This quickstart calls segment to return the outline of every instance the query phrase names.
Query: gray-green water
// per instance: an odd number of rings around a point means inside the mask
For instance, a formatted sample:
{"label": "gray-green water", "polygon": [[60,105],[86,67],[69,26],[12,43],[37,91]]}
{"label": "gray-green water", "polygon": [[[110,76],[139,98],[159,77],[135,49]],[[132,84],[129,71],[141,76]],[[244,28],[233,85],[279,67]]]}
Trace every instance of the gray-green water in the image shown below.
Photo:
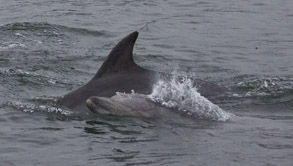
{"label": "gray-green water", "polygon": [[[293,156],[293,14],[293,4],[290,0],[242,1],[222,0],[194,1],[190,0],[180,1],[90,1],[50,1],[16,1],[0,0],[0,158],[0,165],[65,165],[209,165],[237,165],[292,166]],[[223,109],[236,115],[234,119],[228,122],[221,122],[198,120],[174,123],[128,118],[91,116],[83,117],[53,113],[38,107],[55,97],[63,95],[87,82],[96,72],[110,51],[118,41],[132,31],[139,31],[140,33],[135,49],[135,61],[145,68],[160,71],[181,73],[187,75],[194,75],[200,78],[238,89],[240,96],[225,96],[213,101]]]}

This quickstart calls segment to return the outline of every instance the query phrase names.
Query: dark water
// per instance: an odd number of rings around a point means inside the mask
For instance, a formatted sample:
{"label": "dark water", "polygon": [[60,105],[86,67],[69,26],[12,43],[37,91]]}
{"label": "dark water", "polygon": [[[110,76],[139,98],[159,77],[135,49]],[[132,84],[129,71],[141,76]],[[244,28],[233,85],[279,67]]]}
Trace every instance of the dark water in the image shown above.
{"label": "dark water", "polygon": [[[15,1],[0,0],[0,158],[0,165],[22,165],[134,165],[243,165],[286,166],[293,165],[293,11],[293,2],[289,0],[243,1],[222,0],[194,1],[190,0],[182,1],[103,1],[71,1],[67,0],[57,1]],[[55,97],[63,95],[82,85],[91,79],[110,51],[118,41],[132,31],[139,31],[140,35],[135,48],[135,61],[142,66],[149,69],[168,72],[176,72],[194,76],[238,89],[238,95],[224,97],[214,101],[221,108],[236,115],[231,121],[223,122],[200,120],[172,123],[131,118],[107,117],[84,117],[68,115],[45,109],[39,106]]]}

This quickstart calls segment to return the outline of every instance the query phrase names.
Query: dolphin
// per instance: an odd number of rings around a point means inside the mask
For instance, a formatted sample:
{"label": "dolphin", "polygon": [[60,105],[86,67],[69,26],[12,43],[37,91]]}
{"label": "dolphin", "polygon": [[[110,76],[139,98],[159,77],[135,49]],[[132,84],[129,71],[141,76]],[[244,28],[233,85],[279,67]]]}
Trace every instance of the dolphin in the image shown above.
{"label": "dolphin", "polygon": [[105,97],[93,96],[86,100],[86,103],[89,109],[94,113],[105,115],[122,116],[139,117],[146,118],[150,118],[159,117],[165,113],[163,112],[169,112],[167,108],[163,107],[162,107],[158,104],[154,102],[149,98],[146,95],[134,93],[129,94],[123,93],[117,93],[117,94],[111,97]]}
{"label": "dolphin", "polygon": [[86,105],[93,113],[101,115],[118,116],[132,117],[148,119],[160,119],[164,120],[165,119],[169,121],[174,119],[174,123],[180,121],[184,114],[175,109],[169,108],[162,105],[151,100],[151,98],[147,95],[135,93],[116,93],[116,95],[109,97],[105,97],[93,96],[86,100]]}
{"label": "dolphin", "polygon": [[[167,73],[157,72],[143,68],[135,63],[133,57],[133,48],[138,36],[138,32],[133,32],[124,38],[113,48],[100,68],[94,76],[89,82],[77,89],[63,96],[57,100],[56,105],[59,107],[69,109],[73,112],[84,112],[91,113],[86,104],[87,99],[93,96],[105,97],[109,97],[113,96],[117,92],[121,92],[130,93],[133,89],[136,93],[143,94],[150,94],[154,85],[158,79],[169,79],[172,75]],[[220,94],[228,90],[227,88],[220,86],[216,84],[199,79],[193,79],[194,85],[198,88],[198,92],[202,95],[208,98],[208,97]]]}
{"label": "dolphin", "polygon": [[115,96],[109,97],[105,97],[93,96],[86,100],[86,105],[93,113],[101,115],[120,116],[124,116],[141,118],[156,119],[165,119],[169,120],[171,119],[175,120],[182,119],[179,117],[187,117],[190,119],[201,119],[222,121],[226,121],[231,119],[234,115],[223,110],[209,101],[204,98],[200,98],[197,102],[199,103],[185,103],[185,107],[181,107],[180,104],[176,106],[169,106],[161,103],[155,100],[152,95],[147,95],[135,93],[123,93],[117,92]]}

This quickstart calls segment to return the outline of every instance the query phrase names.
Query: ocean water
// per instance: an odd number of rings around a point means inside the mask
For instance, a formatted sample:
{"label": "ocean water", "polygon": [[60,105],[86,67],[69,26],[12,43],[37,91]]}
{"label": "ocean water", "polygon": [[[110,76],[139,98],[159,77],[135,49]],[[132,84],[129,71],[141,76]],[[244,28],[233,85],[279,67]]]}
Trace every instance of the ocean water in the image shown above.
{"label": "ocean water", "polygon": [[[211,0],[201,1],[188,0],[152,1],[138,1],[124,0],[120,1],[94,0],[79,1],[73,0],[62,0],[58,1],[46,0],[16,1],[0,0],[0,165],[17,166],[45,165],[49,166],[110,165],[168,165],[208,166],[219,165],[244,166],[248,165],[271,166],[292,166],[293,154],[293,2],[289,0],[243,1],[224,0],[220,1]],[[91,79],[116,43],[134,30],[140,33],[134,49],[134,58],[138,64],[148,69],[196,77],[238,90],[235,93],[209,99],[215,107],[235,115],[225,122],[207,118],[196,118],[192,121],[179,119],[177,123],[157,120],[121,117],[110,117],[94,115],[84,116],[73,115],[63,111],[44,106],[48,102],[81,86]],[[184,108],[189,105],[185,103],[178,103]]]}

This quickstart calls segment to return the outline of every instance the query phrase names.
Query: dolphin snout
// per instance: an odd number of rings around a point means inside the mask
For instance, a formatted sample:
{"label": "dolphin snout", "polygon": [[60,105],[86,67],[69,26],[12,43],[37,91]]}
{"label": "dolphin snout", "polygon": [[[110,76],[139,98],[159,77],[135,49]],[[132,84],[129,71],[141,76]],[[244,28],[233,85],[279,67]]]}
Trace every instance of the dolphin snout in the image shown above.
{"label": "dolphin snout", "polygon": [[89,109],[94,113],[99,113],[97,112],[98,108],[96,104],[95,104],[91,98],[90,98],[86,100],[86,104]]}
{"label": "dolphin snout", "polygon": [[86,100],[86,104],[89,109],[94,113],[99,114],[105,114],[103,115],[109,114],[109,112],[105,110],[102,106],[103,105],[102,101],[103,103],[103,98],[101,98],[103,97],[93,96],[91,97]]}
{"label": "dolphin snout", "polygon": [[86,100],[86,104],[89,105],[93,104],[92,100],[90,98]]}

